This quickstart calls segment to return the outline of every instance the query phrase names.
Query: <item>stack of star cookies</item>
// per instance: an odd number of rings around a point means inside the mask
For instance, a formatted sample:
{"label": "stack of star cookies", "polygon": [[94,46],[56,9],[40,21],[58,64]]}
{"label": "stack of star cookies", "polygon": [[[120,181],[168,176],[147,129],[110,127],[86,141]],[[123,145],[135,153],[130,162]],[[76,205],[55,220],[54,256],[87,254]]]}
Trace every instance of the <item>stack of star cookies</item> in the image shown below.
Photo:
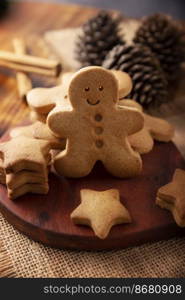
{"label": "stack of star cookies", "polygon": [[0,155],[3,163],[3,167],[5,174],[6,183],[8,192],[9,199],[14,199],[24,194],[29,192],[34,193],[45,194],[49,191],[48,180],[48,166],[50,162],[51,158],[50,152],[51,146],[50,141],[41,140],[37,140],[32,138],[21,136],[19,136],[7,142],[0,144]]}
{"label": "stack of star cookies", "polygon": [[185,227],[185,171],[181,169],[176,169],[173,175],[172,181],[165,185],[160,188],[157,192],[156,200],[156,204],[163,208],[167,209],[167,210],[171,211],[172,214],[177,225],[181,227]]}

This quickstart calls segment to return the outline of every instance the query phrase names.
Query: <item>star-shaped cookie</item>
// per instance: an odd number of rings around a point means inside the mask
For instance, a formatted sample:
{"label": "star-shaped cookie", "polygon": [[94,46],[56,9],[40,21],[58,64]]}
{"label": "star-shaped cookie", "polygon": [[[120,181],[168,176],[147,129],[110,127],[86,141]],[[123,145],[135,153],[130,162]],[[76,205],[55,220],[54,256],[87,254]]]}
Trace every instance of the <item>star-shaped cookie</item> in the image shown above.
{"label": "star-shaped cookie", "polygon": [[65,149],[66,142],[64,139],[60,139],[54,136],[54,135],[47,125],[47,124],[44,123],[39,121],[37,121],[33,123],[33,124],[25,126],[20,126],[15,128],[10,131],[10,136],[13,138],[20,136],[23,136],[41,140],[45,140],[50,142],[52,150],[53,149],[61,149],[61,150]]}
{"label": "star-shaped cookie", "polygon": [[43,184],[35,183],[27,183],[15,189],[9,189],[8,187],[8,197],[13,200],[14,200],[19,197],[23,195],[28,193],[43,194],[47,194],[49,190],[49,186],[48,183]]}
{"label": "star-shaped cookie", "polygon": [[71,218],[75,224],[79,224],[86,225],[90,226],[93,230],[96,236],[97,236],[101,239],[105,239],[109,233],[109,232],[114,225],[125,223],[130,223],[131,219],[130,215],[128,211],[121,203],[119,197],[119,191],[115,189],[111,189],[104,191],[96,191],[88,189],[81,189],[81,204],[71,213]]}
{"label": "star-shaped cookie", "polygon": [[161,208],[165,208],[171,211],[176,222],[180,227],[184,227],[185,225],[185,171],[180,169],[176,169],[171,182],[164,186],[159,189],[157,193],[156,204],[160,206]]}
{"label": "star-shaped cookie", "polygon": [[50,161],[51,157],[49,152],[51,148],[50,142],[42,140],[38,140],[30,138],[23,136],[19,136],[8,141],[0,144],[0,156],[3,161],[3,166],[7,174],[17,172],[21,170],[29,170],[41,172],[47,172],[47,166]]}

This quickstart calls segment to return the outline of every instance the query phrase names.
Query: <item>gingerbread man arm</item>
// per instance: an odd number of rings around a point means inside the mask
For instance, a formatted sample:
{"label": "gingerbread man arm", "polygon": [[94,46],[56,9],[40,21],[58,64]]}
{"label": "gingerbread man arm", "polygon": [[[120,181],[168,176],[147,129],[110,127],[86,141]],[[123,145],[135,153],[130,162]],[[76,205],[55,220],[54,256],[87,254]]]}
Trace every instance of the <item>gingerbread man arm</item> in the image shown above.
{"label": "gingerbread man arm", "polygon": [[118,110],[118,115],[120,122],[119,121],[119,126],[121,126],[126,131],[127,135],[130,135],[135,133],[139,131],[143,128],[144,124],[144,118],[141,112],[134,108],[124,107],[120,107],[119,105]]}
{"label": "gingerbread man arm", "polygon": [[61,137],[62,138],[66,138],[70,135],[73,130],[73,111],[69,108],[71,107],[66,107],[66,110],[63,110],[63,107],[58,105],[50,112],[47,118],[47,123],[52,132],[57,136]]}

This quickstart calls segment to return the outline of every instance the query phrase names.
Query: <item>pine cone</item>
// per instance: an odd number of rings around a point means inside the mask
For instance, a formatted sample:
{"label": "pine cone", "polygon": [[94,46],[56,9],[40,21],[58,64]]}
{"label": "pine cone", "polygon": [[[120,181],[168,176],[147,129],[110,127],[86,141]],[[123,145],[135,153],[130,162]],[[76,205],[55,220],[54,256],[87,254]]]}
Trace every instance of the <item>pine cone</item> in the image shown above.
{"label": "pine cone", "polygon": [[145,19],[144,19],[143,23],[140,27],[136,33],[134,40],[135,43],[139,43],[145,46],[148,46],[151,50],[156,56],[159,60],[162,68],[166,74],[168,79],[173,79],[176,75],[179,69],[180,65],[184,60],[185,46],[183,37],[184,33],[180,27],[180,26],[175,23],[170,17],[162,14],[156,14]]}
{"label": "pine cone", "polygon": [[101,11],[98,15],[87,21],[82,27],[83,33],[78,39],[76,43],[75,55],[76,59],[80,62],[82,67],[93,65],[101,65],[107,53],[116,45],[123,42],[119,36],[119,31],[118,26],[119,22],[118,18],[114,20],[107,12]]}
{"label": "pine cone", "polygon": [[112,50],[107,56],[104,61],[102,66],[108,69],[114,69],[124,71],[128,73],[131,77],[133,82],[133,88],[130,94],[127,98],[131,97],[130,98],[135,100],[145,107],[149,106],[151,104],[155,105],[159,105],[166,101],[167,95],[167,83],[163,71],[161,70],[159,62],[149,48],[136,44],[128,46],[123,45],[119,45],[113,48]]}

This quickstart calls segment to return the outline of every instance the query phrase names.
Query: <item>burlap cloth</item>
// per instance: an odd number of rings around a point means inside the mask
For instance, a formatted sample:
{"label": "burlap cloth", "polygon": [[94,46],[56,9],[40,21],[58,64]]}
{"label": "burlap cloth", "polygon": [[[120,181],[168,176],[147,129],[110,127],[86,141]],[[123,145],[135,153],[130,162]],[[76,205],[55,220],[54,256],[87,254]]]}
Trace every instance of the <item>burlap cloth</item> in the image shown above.
{"label": "burlap cloth", "polygon": [[185,277],[185,238],[177,238],[152,244],[147,244],[139,247],[129,248],[123,250],[115,251],[91,252],[79,251],[59,250],[46,247],[29,239],[17,231],[0,215],[0,234],[13,265],[16,277],[81,277],[166,277]]}
{"label": "burlap cloth", "polygon": [[[29,239],[17,231],[10,225],[6,221],[0,213],[0,238],[4,243],[2,260],[4,265],[5,260],[9,269],[9,276],[22,277],[116,277],[185,277],[185,238],[176,238],[166,241],[150,244],[146,244],[139,247],[129,248],[117,251],[99,252],[72,251],[66,250],[59,250],[46,247]],[[176,133],[174,141],[185,158],[185,147],[184,138],[185,124],[184,97],[185,91],[182,95],[178,97],[178,105],[173,102],[173,107],[162,107],[163,117],[167,118],[176,128]],[[56,53],[65,61],[66,54],[67,56],[66,61],[70,61],[70,65],[66,66],[66,69],[72,69],[75,65],[69,58],[72,51],[74,36],[76,34],[69,30],[65,31],[51,32],[46,34],[46,40],[52,45],[54,50],[60,49],[60,53]],[[130,23],[131,28],[137,27],[137,24]],[[59,47],[59,45],[65,45],[65,47]],[[6,277],[7,270],[4,274]],[[70,39],[66,38],[70,35]],[[65,39],[65,43],[61,42]]]}

